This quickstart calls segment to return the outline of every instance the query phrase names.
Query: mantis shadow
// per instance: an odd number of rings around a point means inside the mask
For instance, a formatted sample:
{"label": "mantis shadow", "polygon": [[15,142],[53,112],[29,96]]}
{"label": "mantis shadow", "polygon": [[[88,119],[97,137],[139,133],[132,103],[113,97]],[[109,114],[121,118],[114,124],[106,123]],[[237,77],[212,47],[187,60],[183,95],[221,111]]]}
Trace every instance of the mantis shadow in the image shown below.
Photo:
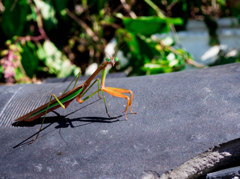
{"label": "mantis shadow", "polygon": [[[122,117],[124,115],[120,115],[115,117],[82,117],[71,119],[66,116],[68,116],[75,113],[88,106],[100,100],[100,99],[97,100],[68,114],[64,116],[62,116],[58,113],[56,111],[52,111],[58,116],[50,117],[45,117],[44,124],[48,124],[48,125],[44,127],[39,131],[35,133],[29,137],[13,147],[14,148],[16,148],[23,145],[29,144],[29,140],[36,136],[41,132],[45,130],[53,124],[55,123],[59,123],[58,124],[55,128],[56,129],[66,128],[69,127],[74,128],[83,126],[88,125],[94,123],[111,123],[120,121],[118,118]],[[39,124],[42,125],[43,117],[40,118],[31,122],[26,122],[22,121],[20,122],[16,122],[12,124],[13,126],[26,127],[31,127]],[[84,124],[76,125],[72,124],[75,122],[84,122]]]}
{"label": "mantis shadow", "polygon": [[[101,117],[83,117],[71,119],[67,118],[65,118],[65,116],[50,117],[46,117],[44,123],[49,123],[48,125],[43,128],[39,131],[35,133],[29,137],[25,139],[21,142],[13,147],[14,148],[16,148],[23,145],[30,144],[29,141],[31,139],[35,136],[42,132],[55,123],[59,123],[58,124],[55,128],[56,129],[66,128],[70,126],[72,128],[80,127],[94,123],[111,123],[120,121],[118,118],[122,116],[121,114],[120,116],[111,118]],[[76,121],[80,122],[84,122],[84,124],[76,125],[78,126],[73,125],[73,122],[77,122]],[[39,121],[38,124],[41,124],[41,120],[39,119],[35,122]],[[26,124],[21,124],[21,126],[26,126]],[[31,125],[27,125],[28,127]],[[60,121],[59,119],[60,117]]]}
{"label": "mantis shadow", "polygon": [[[44,124],[49,124],[49,126],[55,123],[59,123],[58,124],[55,128],[66,128],[70,126],[71,128],[80,127],[82,124],[78,125],[73,125],[73,122],[79,122],[98,123],[111,123],[116,122],[121,120],[117,119],[121,117],[124,115],[120,115],[115,117],[94,117],[96,116],[88,117],[83,117],[75,118],[71,119],[66,117],[67,116],[62,116],[58,114],[58,116],[50,117],[46,117],[44,121]],[[21,127],[32,127],[36,125],[41,125],[43,120],[43,118],[40,118],[32,122],[24,122],[24,121],[11,124],[14,126]],[[87,124],[83,124],[84,126],[85,125]],[[55,111],[54,113],[56,113]]]}

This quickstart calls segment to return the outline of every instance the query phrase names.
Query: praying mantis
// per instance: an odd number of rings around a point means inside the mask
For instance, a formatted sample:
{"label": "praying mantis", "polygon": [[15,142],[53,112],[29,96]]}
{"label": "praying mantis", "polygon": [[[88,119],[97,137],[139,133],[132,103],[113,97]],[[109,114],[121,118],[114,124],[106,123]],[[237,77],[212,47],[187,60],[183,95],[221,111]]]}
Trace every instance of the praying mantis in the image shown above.
{"label": "praying mantis", "polygon": [[[107,107],[106,102],[104,95],[104,91],[105,92],[115,97],[123,98],[127,100],[127,104],[124,112],[125,114],[125,118],[127,121],[127,112],[129,107],[130,109],[130,113],[135,114],[137,112],[133,112],[132,109],[133,92],[131,90],[112,87],[105,87],[105,79],[107,74],[107,70],[106,68],[109,64],[113,67],[118,60],[118,58],[114,57],[109,57],[111,58],[106,58],[106,59],[96,70],[84,83],[76,87],[77,82],[80,76],[80,74],[77,75],[74,79],[69,85],[62,95],[58,97],[54,94],[52,94],[50,99],[48,103],[46,103],[32,111],[22,116],[15,120],[15,123],[20,122],[30,122],[35,120],[39,118],[44,115],[40,129],[36,137],[33,141],[37,139],[38,135],[42,129],[43,124],[47,113],[48,113],[60,107],[64,108],[63,109],[67,108],[70,103],[75,99],[76,99],[78,103],[82,103],[97,93],[98,93],[98,97],[101,98],[100,93],[99,95],[100,90],[102,93],[102,97],[104,101],[105,109],[108,116],[110,117]],[[83,97],[88,91],[97,81],[98,83],[98,89],[94,92],[88,96],[84,98]],[[99,83],[99,79],[93,80],[95,79],[95,78],[102,70],[101,85]],[[72,83],[76,78],[76,80],[73,89],[66,92],[71,85]],[[126,94],[125,96],[126,93],[130,95],[130,99]],[[91,83],[94,80],[94,81],[91,85]]]}

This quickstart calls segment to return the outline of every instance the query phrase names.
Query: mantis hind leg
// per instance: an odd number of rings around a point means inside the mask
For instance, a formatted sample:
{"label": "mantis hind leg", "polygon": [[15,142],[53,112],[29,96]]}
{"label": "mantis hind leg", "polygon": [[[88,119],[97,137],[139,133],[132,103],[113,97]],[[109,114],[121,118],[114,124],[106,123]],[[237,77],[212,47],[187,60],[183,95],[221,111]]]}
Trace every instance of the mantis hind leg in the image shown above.
{"label": "mantis hind leg", "polygon": [[[98,93],[98,96],[100,99],[103,98],[106,112],[109,118],[118,118],[116,117],[111,117],[108,111],[105,98],[103,90],[103,88],[100,88],[99,78],[97,78],[89,87],[83,94],[80,95],[82,96],[78,96],[76,100],[78,101],[76,102],[82,103],[93,96],[97,93]],[[80,98],[83,97],[88,91],[97,81],[98,83],[98,90],[97,90],[83,99]],[[99,93],[101,90],[102,92],[102,98]]]}
{"label": "mantis hind leg", "polygon": [[67,106],[71,103],[69,102],[64,104],[59,100],[55,94],[52,94],[48,103],[48,105],[43,118],[40,128],[36,135],[36,136],[33,140],[28,143],[31,144],[35,141],[36,141],[39,135],[39,133],[41,132],[46,116],[46,115],[48,112],[52,99],[52,98],[56,98],[55,99],[63,109],[67,108]]}

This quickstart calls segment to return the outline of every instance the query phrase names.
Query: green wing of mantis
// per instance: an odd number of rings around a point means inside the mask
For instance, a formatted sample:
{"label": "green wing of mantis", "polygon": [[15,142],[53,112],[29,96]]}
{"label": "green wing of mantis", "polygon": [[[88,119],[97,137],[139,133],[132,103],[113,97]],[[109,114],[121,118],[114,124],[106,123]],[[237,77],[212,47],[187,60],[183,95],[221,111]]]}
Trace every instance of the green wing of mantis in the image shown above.
{"label": "green wing of mantis", "polygon": [[[49,102],[44,104],[36,109],[25,115],[15,120],[15,122],[19,122],[24,121],[30,122],[42,116],[46,113],[46,109],[48,113],[49,112],[52,111],[60,106],[59,102],[55,99]],[[73,89],[59,97],[58,98],[59,101],[63,104],[68,104],[73,100],[81,93],[83,89],[83,85],[81,85]]]}

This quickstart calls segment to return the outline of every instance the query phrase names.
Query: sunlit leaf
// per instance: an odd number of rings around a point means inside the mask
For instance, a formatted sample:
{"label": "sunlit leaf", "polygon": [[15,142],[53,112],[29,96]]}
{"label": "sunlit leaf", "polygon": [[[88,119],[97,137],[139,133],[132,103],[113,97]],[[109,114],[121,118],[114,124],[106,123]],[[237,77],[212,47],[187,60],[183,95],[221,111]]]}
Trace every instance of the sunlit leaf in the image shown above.
{"label": "sunlit leaf", "polygon": [[45,28],[46,26],[47,30],[51,30],[54,26],[55,28],[58,22],[57,18],[55,16],[56,13],[54,7],[53,9],[53,5],[46,1],[34,0],[34,1],[36,5],[40,11],[43,19],[44,20]]}
{"label": "sunlit leaf", "polygon": [[18,82],[23,82],[22,79],[24,79],[25,76],[24,75],[20,69],[21,68],[16,68],[15,70],[15,74],[14,79]]}
{"label": "sunlit leaf", "polygon": [[38,48],[37,52],[38,56],[46,65],[49,69],[48,71],[50,74],[54,74],[58,77],[65,77],[70,75],[77,74],[80,70],[79,68],[72,64],[70,62],[65,55],[63,55],[61,51],[59,51],[53,43],[49,41],[45,41],[42,47],[40,45]]}
{"label": "sunlit leaf", "polygon": [[122,19],[126,30],[134,34],[141,34],[147,36],[157,33],[164,33],[169,32],[170,26],[170,24],[180,24],[182,23],[181,19],[177,18],[178,19],[166,18],[161,18],[153,16],[149,16],[147,17],[139,17],[134,19],[126,17],[123,17]]}
{"label": "sunlit leaf", "polygon": [[166,37],[161,40],[161,42],[164,43],[162,44],[166,46],[170,46],[174,45],[174,41],[172,37],[168,36],[166,36]]}

